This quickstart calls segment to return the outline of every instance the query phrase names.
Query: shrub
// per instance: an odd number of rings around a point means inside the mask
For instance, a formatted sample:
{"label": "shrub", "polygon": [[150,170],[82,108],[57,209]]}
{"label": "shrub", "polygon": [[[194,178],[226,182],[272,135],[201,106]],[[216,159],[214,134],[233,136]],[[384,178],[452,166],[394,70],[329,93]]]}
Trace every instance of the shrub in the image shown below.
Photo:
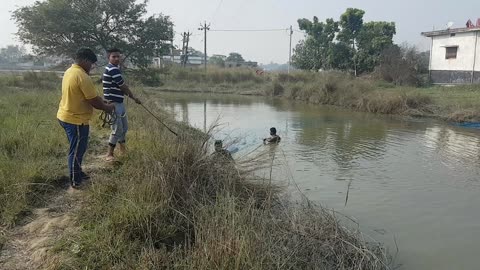
{"label": "shrub", "polygon": [[405,45],[401,47],[394,45],[383,51],[380,59],[380,63],[376,68],[375,73],[376,77],[396,85],[405,85],[418,86],[425,85],[427,82],[424,75],[428,72],[428,53],[419,53],[415,47],[409,47]]}
{"label": "shrub", "polygon": [[129,74],[129,79],[141,84],[152,87],[157,87],[163,85],[161,78],[161,74],[165,72],[164,70],[160,69],[151,68],[148,68],[144,69],[132,69],[127,71],[128,76]]}

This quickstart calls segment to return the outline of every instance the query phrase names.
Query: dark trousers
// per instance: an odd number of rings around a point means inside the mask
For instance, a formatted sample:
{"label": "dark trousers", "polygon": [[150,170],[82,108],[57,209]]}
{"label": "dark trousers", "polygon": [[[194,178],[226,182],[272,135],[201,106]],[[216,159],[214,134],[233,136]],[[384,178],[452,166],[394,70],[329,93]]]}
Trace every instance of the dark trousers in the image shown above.
{"label": "dark trousers", "polygon": [[89,133],[89,125],[76,125],[63,122],[59,120],[60,124],[64,129],[66,133],[68,140],[70,144],[68,158],[68,164],[70,176],[70,180],[72,185],[79,185],[82,181],[82,175],[83,173],[81,167],[84,155],[87,149]]}

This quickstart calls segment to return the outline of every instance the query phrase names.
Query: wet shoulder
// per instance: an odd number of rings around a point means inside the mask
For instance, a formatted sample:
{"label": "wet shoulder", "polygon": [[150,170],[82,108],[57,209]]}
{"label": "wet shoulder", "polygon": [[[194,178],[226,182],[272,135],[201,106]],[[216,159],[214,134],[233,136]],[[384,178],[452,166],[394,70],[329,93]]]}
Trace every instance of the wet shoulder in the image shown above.
{"label": "wet shoulder", "polygon": [[281,137],[277,135],[273,136],[272,136],[269,141],[269,142],[274,143],[279,143],[281,141]]}

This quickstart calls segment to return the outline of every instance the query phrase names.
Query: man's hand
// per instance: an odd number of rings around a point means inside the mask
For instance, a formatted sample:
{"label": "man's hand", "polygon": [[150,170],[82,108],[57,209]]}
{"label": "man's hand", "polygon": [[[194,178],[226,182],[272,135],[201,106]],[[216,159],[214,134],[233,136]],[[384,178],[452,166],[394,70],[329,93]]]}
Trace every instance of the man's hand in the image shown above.
{"label": "man's hand", "polygon": [[114,104],[110,103],[106,103],[105,106],[104,111],[108,113],[109,113],[113,112],[115,108]]}
{"label": "man's hand", "polygon": [[102,98],[98,96],[92,99],[89,99],[86,101],[96,109],[105,111],[109,113],[114,111],[114,105],[105,103],[105,100]]}

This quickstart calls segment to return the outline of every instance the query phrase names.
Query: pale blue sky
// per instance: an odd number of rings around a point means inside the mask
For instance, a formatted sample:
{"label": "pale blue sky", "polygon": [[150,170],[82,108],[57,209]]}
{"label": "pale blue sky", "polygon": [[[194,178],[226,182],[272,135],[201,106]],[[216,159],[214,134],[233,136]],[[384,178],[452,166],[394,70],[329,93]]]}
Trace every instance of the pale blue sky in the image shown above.
{"label": "pale blue sky", "polygon": [[[194,33],[191,43],[195,48],[203,50],[203,36],[197,29],[204,20],[211,23],[211,29],[243,29],[286,28],[292,25],[297,28],[296,19],[301,18],[310,18],[316,16],[323,20],[332,17],[337,20],[340,15],[348,7],[360,8],[366,11],[365,21],[373,20],[392,21],[396,22],[397,28],[396,43],[406,42],[428,50],[428,40],[421,36],[419,32],[431,30],[435,25],[436,29],[444,28],[449,21],[455,22],[454,27],[463,27],[468,19],[474,21],[480,17],[480,1],[476,0],[453,1],[439,0],[405,0],[401,1],[371,0],[343,0],[333,1],[311,0],[204,0],[185,0],[167,1],[151,0],[148,7],[149,13],[161,13],[171,16],[176,26],[175,31],[180,32],[189,30]],[[240,52],[245,58],[265,63],[272,61],[277,62],[286,62],[288,58],[288,32],[226,32],[209,32],[208,39],[208,53],[227,54],[232,51]],[[10,13],[15,7],[33,3],[35,0],[1,0],[2,6],[0,13],[0,46],[15,43],[16,26],[10,18]],[[294,33],[294,45],[303,37],[301,33]],[[180,37],[174,44],[181,46]]]}

